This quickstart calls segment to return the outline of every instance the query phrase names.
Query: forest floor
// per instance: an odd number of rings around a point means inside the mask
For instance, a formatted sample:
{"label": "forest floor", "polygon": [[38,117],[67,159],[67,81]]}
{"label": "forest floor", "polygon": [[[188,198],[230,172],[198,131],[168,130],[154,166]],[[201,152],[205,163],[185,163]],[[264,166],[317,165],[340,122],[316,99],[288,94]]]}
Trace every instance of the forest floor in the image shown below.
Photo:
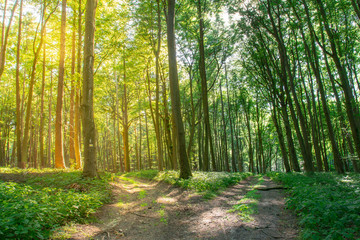
{"label": "forest floor", "polygon": [[[276,188],[279,187],[266,176],[258,186],[258,178],[250,177],[223,191],[216,197],[210,200],[205,200],[201,195],[161,182],[122,177],[118,177],[112,184],[114,198],[111,204],[104,205],[96,214],[96,222],[88,224],[76,224],[62,228],[58,234],[69,239],[106,239],[143,240],[154,239],[159,240],[184,239],[298,239],[299,232],[295,215],[289,210],[285,209],[284,191]],[[257,191],[258,197],[254,212],[251,216],[239,217],[239,211],[233,211],[234,207],[255,188],[261,189]]]}

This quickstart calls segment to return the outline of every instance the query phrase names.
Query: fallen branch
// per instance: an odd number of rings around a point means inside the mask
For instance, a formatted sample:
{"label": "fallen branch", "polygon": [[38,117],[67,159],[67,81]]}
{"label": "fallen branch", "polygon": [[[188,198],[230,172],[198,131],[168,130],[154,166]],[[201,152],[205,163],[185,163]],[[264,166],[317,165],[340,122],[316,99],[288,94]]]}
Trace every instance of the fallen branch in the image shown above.
{"label": "fallen branch", "polygon": [[261,191],[277,190],[282,189],[289,189],[289,188],[281,186],[276,186],[274,187],[255,187],[254,189]]}

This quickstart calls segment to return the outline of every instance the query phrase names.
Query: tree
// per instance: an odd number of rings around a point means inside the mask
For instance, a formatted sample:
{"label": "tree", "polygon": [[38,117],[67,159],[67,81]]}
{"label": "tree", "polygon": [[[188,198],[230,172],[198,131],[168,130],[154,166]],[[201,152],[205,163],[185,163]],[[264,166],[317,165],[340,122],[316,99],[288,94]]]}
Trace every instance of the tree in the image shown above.
{"label": "tree", "polygon": [[[28,159],[28,152],[30,129],[31,126],[30,123],[32,111],[32,104],[34,88],[36,77],[36,68],[41,49],[43,44],[46,25],[50,18],[57,8],[58,3],[57,1],[56,5],[49,14],[48,16],[45,16],[46,10],[49,5],[49,3],[44,2],[42,10],[42,19],[40,24],[41,26],[40,34],[40,39],[37,47],[33,49],[34,56],[33,59],[31,71],[29,87],[27,103],[26,105],[25,124],[23,135],[23,140],[21,146],[21,158],[22,158],[21,162],[26,163]],[[36,32],[36,36],[34,39],[34,47],[36,41],[38,32]]]}
{"label": "tree", "polygon": [[175,0],[168,0],[167,30],[168,53],[169,67],[169,73],[170,89],[172,109],[172,114],[176,128],[176,135],[178,143],[179,155],[180,174],[180,178],[186,179],[192,176],[191,171],[187,156],[186,150],[185,135],[181,112],[181,107],[179,85],[178,79],[177,64],[176,55],[175,32],[174,23],[175,25]]}
{"label": "tree", "polygon": [[207,171],[210,169],[209,152],[209,148],[210,146],[210,151],[212,163],[212,168],[215,172],[217,170],[214,151],[213,142],[211,133],[211,129],[209,117],[209,111],[208,94],[207,81],[205,61],[204,42],[204,28],[201,0],[198,0],[197,6],[198,8],[199,30],[200,33],[199,46],[200,57],[199,68],[201,80],[201,87],[202,99],[204,115],[205,137],[204,162],[204,170]]}
{"label": "tree", "polygon": [[63,139],[63,106],[64,84],[65,62],[65,44],[66,38],[65,40],[66,22],[66,6],[67,2],[66,0],[62,0],[62,8],[61,25],[60,48],[59,72],[58,83],[57,103],[56,108],[55,136],[55,168],[65,168],[64,160]]}
{"label": "tree", "polygon": [[25,164],[24,160],[21,156],[21,152],[22,147],[21,142],[22,127],[21,108],[20,86],[20,53],[21,41],[22,21],[23,1],[21,0],[20,3],[19,21],[18,34],[17,46],[16,53],[16,135],[17,157],[17,166],[20,168],[25,168]]}
{"label": "tree", "polygon": [[82,115],[83,131],[84,151],[84,163],[83,176],[93,178],[97,176],[96,155],[96,130],[95,126],[93,106],[94,88],[94,53],[95,19],[96,8],[97,4],[97,0],[88,0],[86,4],[85,24],[84,47],[84,56],[83,79],[83,89],[82,108],[83,112]]}

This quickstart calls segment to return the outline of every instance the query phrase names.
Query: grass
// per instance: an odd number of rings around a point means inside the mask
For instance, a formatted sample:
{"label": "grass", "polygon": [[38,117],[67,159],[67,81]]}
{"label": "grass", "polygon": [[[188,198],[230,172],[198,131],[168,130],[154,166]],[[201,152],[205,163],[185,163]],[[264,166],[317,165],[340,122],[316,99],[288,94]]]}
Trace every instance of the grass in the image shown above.
{"label": "grass", "polygon": [[25,175],[28,177],[22,179],[23,183],[7,182],[0,181],[0,239],[46,239],[50,237],[52,233],[56,228],[72,221],[77,222],[86,222],[92,214],[104,203],[109,201],[111,196],[110,186],[108,183],[111,179],[111,174],[102,174],[102,179],[82,179],[80,171],[60,170],[40,171],[42,170],[25,170],[4,168],[0,168],[0,173],[7,174],[12,174]]}
{"label": "grass", "polygon": [[287,207],[294,209],[300,218],[300,225],[302,228],[302,239],[360,239],[360,174],[339,175],[332,173],[316,173],[310,176],[303,174],[294,173],[290,174],[280,173],[270,173],[269,176],[276,181],[281,181],[289,190],[290,195],[287,200]]}
{"label": "grass", "polygon": [[236,204],[233,207],[229,212],[237,212],[240,217],[241,220],[246,222],[250,222],[254,220],[252,216],[253,215],[257,213],[258,213],[258,201],[261,197],[257,190],[255,188],[263,183],[264,180],[262,176],[257,176],[257,184],[253,186],[251,190],[247,192],[243,198]]}

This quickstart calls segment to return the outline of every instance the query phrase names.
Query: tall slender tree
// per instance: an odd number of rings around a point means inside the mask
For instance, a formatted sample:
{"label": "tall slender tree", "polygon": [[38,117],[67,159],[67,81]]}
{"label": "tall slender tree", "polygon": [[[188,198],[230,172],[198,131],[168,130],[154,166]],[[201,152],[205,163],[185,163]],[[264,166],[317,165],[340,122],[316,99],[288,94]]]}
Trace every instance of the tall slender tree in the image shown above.
{"label": "tall slender tree", "polygon": [[89,177],[93,178],[97,176],[96,155],[96,130],[95,126],[93,106],[94,88],[94,53],[95,31],[95,16],[97,4],[97,0],[87,0],[86,6],[85,23],[84,50],[83,85],[82,112],[83,131],[84,153],[84,163],[83,174],[85,177]]}
{"label": "tall slender tree", "polygon": [[172,114],[176,128],[176,135],[178,143],[179,155],[180,174],[180,178],[188,179],[191,175],[191,170],[186,151],[185,133],[182,119],[181,110],[180,92],[179,87],[178,75],[176,54],[175,31],[175,0],[168,0],[167,30],[168,55],[169,65],[169,71],[170,89],[172,109]]}
{"label": "tall slender tree", "polygon": [[56,110],[55,133],[55,168],[65,168],[64,158],[63,139],[63,105],[64,85],[65,63],[65,52],[66,30],[66,9],[67,1],[63,0],[62,3],[61,27],[60,46],[59,74],[58,79],[57,101]]}
{"label": "tall slender tree", "polygon": [[203,154],[204,160],[204,170],[206,171],[210,170],[209,149],[210,147],[211,160],[212,164],[212,168],[215,172],[217,170],[214,151],[213,143],[211,131],[209,112],[208,94],[207,81],[205,61],[204,36],[204,25],[202,7],[201,0],[198,0],[197,5],[198,11],[199,29],[200,35],[199,42],[199,46],[200,58],[199,67],[201,82],[201,86],[202,102],[204,114],[205,139],[204,156]]}
{"label": "tall slender tree", "polygon": [[21,156],[21,144],[22,138],[21,140],[22,130],[22,118],[21,107],[20,86],[20,53],[22,34],[22,20],[23,4],[23,0],[20,0],[19,24],[18,30],[18,34],[16,60],[16,135],[17,157],[17,166],[20,168],[25,168],[25,163]]}

